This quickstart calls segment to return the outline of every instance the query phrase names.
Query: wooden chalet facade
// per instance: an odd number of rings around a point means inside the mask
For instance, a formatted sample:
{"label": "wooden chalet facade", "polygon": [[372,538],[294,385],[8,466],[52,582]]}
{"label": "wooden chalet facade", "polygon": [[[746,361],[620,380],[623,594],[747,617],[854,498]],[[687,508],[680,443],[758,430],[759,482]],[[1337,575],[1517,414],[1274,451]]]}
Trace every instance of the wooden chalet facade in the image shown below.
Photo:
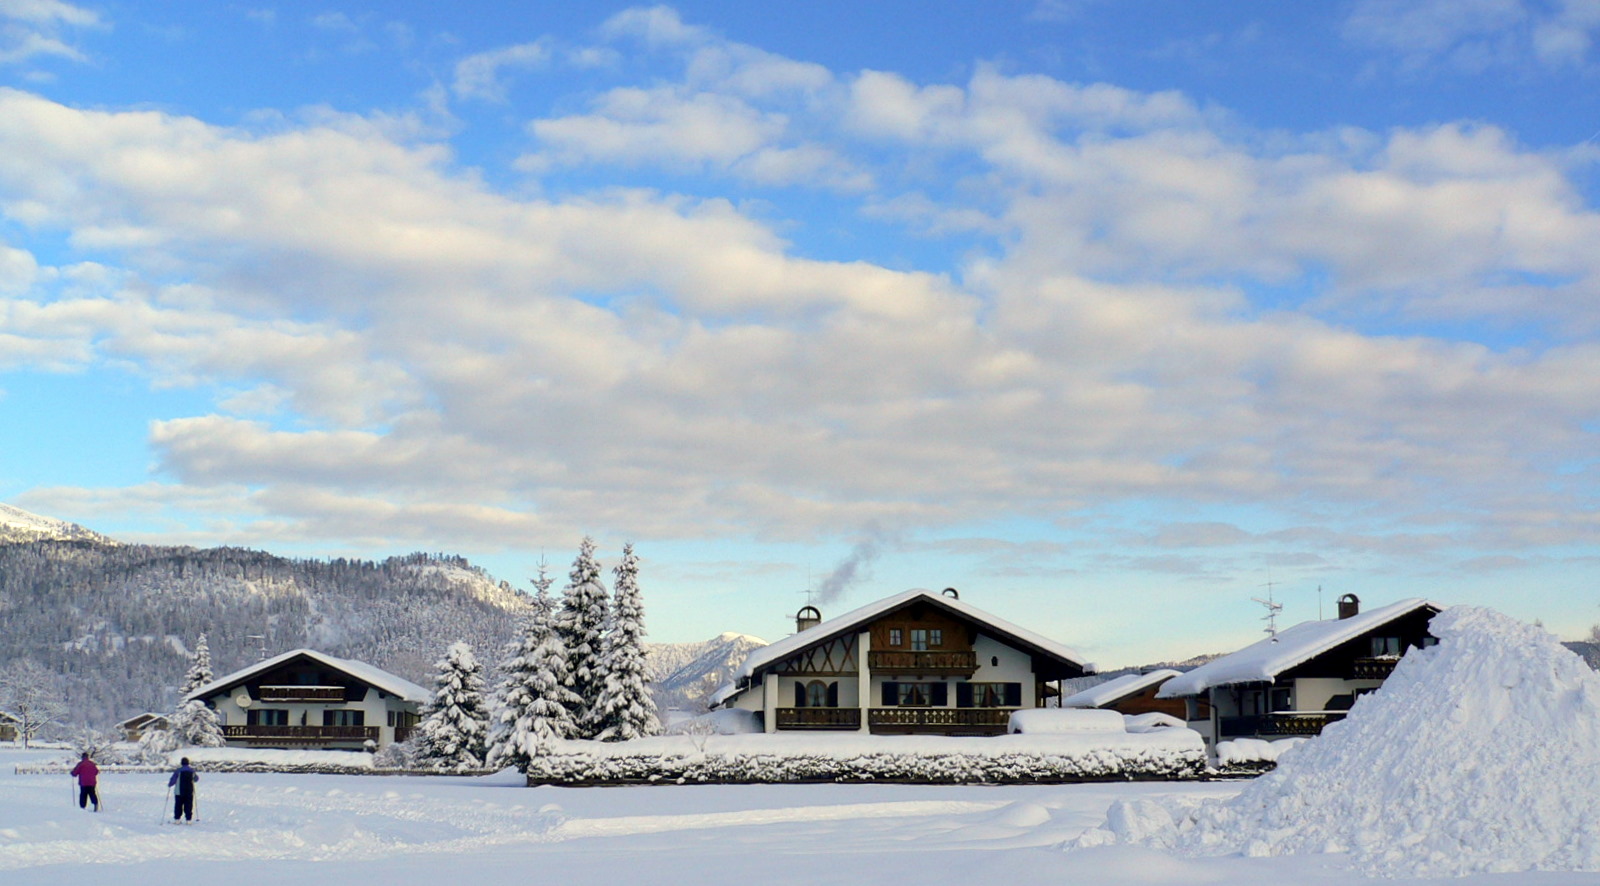
{"label": "wooden chalet facade", "polygon": [[1339,618],[1305,622],[1165,682],[1156,695],[1186,702],[1188,724],[1210,742],[1239,738],[1273,738],[1319,734],[1324,726],[1343,718],[1358,697],[1381,686],[1405,652],[1437,644],[1427,626],[1442,607],[1423,599],[1408,599],[1363,614],[1355,595],[1346,595],[1339,600]]}
{"label": "wooden chalet facade", "polygon": [[991,616],[959,600],[952,589],[942,593],[914,589],[825,622],[812,606],[800,611],[795,635],[750,654],[734,687],[716,699],[716,706],[759,712],[766,732],[807,730],[966,735],[1002,734],[1012,710],[1037,707],[1059,690],[1052,683],[1091,672],[1075,651]]}
{"label": "wooden chalet facade", "polygon": [[421,708],[432,696],[425,688],[360,661],[336,658],[310,649],[298,649],[269,659],[208,683],[186,696],[185,700],[200,699],[217,711],[228,745],[245,747],[315,749],[376,749],[406,738],[419,719]]}

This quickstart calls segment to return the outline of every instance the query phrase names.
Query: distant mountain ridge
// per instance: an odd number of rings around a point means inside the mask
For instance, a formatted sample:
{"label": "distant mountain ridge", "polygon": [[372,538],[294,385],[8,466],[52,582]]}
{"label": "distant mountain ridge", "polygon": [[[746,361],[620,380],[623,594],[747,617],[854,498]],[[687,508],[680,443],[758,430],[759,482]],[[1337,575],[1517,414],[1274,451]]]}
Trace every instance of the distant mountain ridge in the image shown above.
{"label": "distant mountain ridge", "polygon": [[71,522],[38,515],[0,502],[0,543],[46,540],[74,540],[93,541],[105,544],[120,544],[113,539]]}
{"label": "distant mountain ridge", "polygon": [[705,711],[708,697],[731,680],[751,652],[768,645],[765,640],[736,632],[726,632],[713,639],[696,644],[662,644],[667,648],[651,647],[646,656],[651,669],[652,691],[658,707],[663,711],[674,708],[696,713]]}
{"label": "distant mountain ridge", "polygon": [[201,633],[207,634],[216,674],[226,673],[270,655],[305,646],[370,663],[425,686],[431,685],[433,665],[452,641],[468,641],[487,664],[497,660],[529,603],[527,597],[458,556],[415,554],[380,561],[289,559],[258,551],[235,548],[204,549],[115,543],[93,535],[0,541],[0,664],[27,657],[63,676],[70,720],[103,727],[144,710],[170,710],[188,664],[188,653]]}

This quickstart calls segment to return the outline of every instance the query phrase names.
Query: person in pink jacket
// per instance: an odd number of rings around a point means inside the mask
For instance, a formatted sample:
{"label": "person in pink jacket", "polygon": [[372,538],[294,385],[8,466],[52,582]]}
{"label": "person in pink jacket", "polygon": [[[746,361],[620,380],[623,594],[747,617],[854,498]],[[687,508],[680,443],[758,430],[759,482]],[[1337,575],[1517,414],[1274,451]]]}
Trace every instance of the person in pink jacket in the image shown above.
{"label": "person in pink jacket", "polygon": [[71,770],[70,775],[76,777],[79,785],[79,808],[86,808],[89,802],[93,801],[94,811],[98,812],[100,808],[97,790],[98,766],[91,760],[88,752],[84,752],[81,759],[75,767]]}

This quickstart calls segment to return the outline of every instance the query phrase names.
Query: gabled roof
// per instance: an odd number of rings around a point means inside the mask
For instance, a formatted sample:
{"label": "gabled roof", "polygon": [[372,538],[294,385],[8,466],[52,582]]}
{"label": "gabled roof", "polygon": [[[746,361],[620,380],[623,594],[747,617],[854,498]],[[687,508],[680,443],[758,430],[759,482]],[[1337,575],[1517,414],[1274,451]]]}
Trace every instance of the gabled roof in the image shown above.
{"label": "gabled roof", "polygon": [[145,725],[147,723],[159,720],[164,721],[168,719],[166,714],[155,712],[145,712],[126,719],[116,724],[114,728],[123,729]]}
{"label": "gabled roof", "polygon": [[1346,618],[1303,622],[1278,633],[1275,639],[1267,638],[1234,653],[1219,658],[1168,681],[1157,693],[1157,697],[1168,698],[1200,694],[1215,686],[1252,682],[1269,682],[1285,671],[1399,618],[1421,609],[1442,610],[1440,605],[1421,598],[1411,598]]}
{"label": "gabled roof", "polygon": [[948,610],[987,628],[989,633],[1033,653],[1057,659],[1092,673],[1093,667],[1075,650],[996,617],[956,598],[925,589],[911,589],[866,605],[752,652],[746,659],[737,676],[741,682],[750,678],[766,666],[781,661],[802,650],[851,632],[883,615],[920,600]]}
{"label": "gabled roof", "polygon": [[1136,694],[1182,673],[1172,669],[1158,669],[1145,674],[1135,673],[1126,674],[1088,688],[1063,699],[1060,705],[1064,708],[1100,708]]}
{"label": "gabled roof", "polygon": [[262,661],[207,683],[185,696],[185,701],[204,697],[228,690],[247,681],[252,677],[302,656],[307,657],[406,701],[425,703],[431,700],[432,693],[421,686],[361,661],[339,658],[307,648],[300,648]]}

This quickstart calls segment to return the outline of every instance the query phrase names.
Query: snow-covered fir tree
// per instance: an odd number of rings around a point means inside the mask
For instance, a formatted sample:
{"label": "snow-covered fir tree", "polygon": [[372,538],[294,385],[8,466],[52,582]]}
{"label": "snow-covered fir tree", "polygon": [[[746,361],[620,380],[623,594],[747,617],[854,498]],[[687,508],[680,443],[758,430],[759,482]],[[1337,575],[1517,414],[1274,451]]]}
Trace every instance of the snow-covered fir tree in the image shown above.
{"label": "snow-covered fir tree", "polygon": [[179,693],[180,705],[184,697],[213,680],[213,672],[206,634],[201,633],[191,658],[191,664]]}
{"label": "snow-covered fir tree", "polygon": [[483,668],[477,661],[470,646],[462,641],[450,645],[445,657],[437,663],[434,697],[427,706],[418,727],[418,763],[439,768],[472,769],[483,767],[487,747],[489,718],[483,688]]}
{"label": "snow-covered fir tree", "polygon": [[576,712],[577,738],[593,738],[599,730],[592,718],[592,711],[604,684],[603,640],[608,617],[609,603],[599,564],[594,556],[595,544],[587,535],[581,542],[579,553],[573,565],[556,620],[556,631],[567,653],[569,687],[581,701],[581,707]]}
{"label": "snow-covered fir tree", "polygon": [[525,772],[535,757],[549,752],[556,740],[573,737],[576,731],[574,712],[583,702],[567,685],[569,676],[566,649],[554,629],[555,605],[547,592],[551,582],[541,567],[532,609],[525,617],[519,637],[509,646],[506,658],[501,667],[503,677],[497,691],[497,723],[487,761],[491,769],[512,765]]}
{"label": "snow-covered fir tree", "polygon": [[223,731],[216,712],[201,700],[181,701],[169,719],[170,732],[174,740],[181,745],[203,747],[222,747],[226,744]]}
{"label": "snow-covered fir tree", "polygon": [[647,685],[643,638],[645,634],[643,606],[638,581],[638,561],[630,543],[623,547],[622,559],[614,571],[615,576],[611,615],[603,646],[604,680],[591,716],[596,738],[603,741],[623,741],[659,734],[660,726],[656,708]]}

